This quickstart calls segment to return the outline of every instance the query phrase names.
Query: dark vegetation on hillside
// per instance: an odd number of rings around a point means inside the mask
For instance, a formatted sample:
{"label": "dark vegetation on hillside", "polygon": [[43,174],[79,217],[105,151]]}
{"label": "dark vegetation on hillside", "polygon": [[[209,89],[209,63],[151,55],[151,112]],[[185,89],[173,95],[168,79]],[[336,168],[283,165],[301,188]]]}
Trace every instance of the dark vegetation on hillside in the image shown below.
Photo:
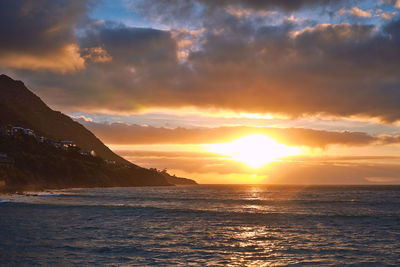
{"label": "dark vegetation on hillside", "polygon": [[50,109],[41,99],[26,88],[23,82],[14,80],[5,75],[0,75],[0,124],[5,126],[9,124],[31,129],[40,135],[56,140],[73,140],[77,145],[83,149],[93,149],[101,158],[115,161],[119,163],[132,164],[114,153],[106,146],[92,133],[79,123],[74,121],[69,117],[57,111]]}
{"label": "dark vegetation on hillside", "polygon": [[[76,148],[66,149],[59,149],[48,143],[39,142],[37,138],[27,135],[14,136],[0,135],[0,142],[0,166],[0,187],[4,190],[3,184],[5,180],[7,190],[45,189],[78,187],[153,186],[161,186],[177,184],[197,184],[193,180],[172,176],[165,172],[154,169],[146,169],[133,164],[114,153],[106,146],[92,133],[83,126],[60,112],[54,111],[47,106],[40,98],[27,89],[21,81],[16,81],[5,75],[0,75],[0,126],[4,127],[12,125],[32,130],[38,136],[44,137],[49,140],[68,140],[76,144]],[[83,155],[79,151],[91,151],[94,150],[97,156]],[[12,164],[6,162],[12,160]]]}
{"label": "dark vegetation on hillside", "polygon": [[137,167],[133,165],[117,164],[108,163],[101,158],[88,155],[80,155],[79,148],[66,150],[56,148],[52,145],[39,143],[35,138],[27,135],[22,135],[17,137],[10,137],[0,136],[0,150],[14,161],[13,165],[0,167],[0,175],[5,181],[7,190],[33,190],[78,187],[82,187],[149,186],[170,185],[164,175],[157,171]]}

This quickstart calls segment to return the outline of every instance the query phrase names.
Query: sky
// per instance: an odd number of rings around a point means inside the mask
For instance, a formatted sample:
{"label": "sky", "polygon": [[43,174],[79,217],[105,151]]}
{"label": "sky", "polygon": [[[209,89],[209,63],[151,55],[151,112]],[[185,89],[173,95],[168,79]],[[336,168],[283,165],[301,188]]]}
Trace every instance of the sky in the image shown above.
{"label": "sky", "polygon": [[394,0],[165,0],[15,0],[0,2],[0,72],[22,81],[52,108],[64,112],[88,128],[116,152],[136,164],[146,167],[166,168],[170,173],[194,179],[201,183],[346,184],[400,184],[400,0]]}

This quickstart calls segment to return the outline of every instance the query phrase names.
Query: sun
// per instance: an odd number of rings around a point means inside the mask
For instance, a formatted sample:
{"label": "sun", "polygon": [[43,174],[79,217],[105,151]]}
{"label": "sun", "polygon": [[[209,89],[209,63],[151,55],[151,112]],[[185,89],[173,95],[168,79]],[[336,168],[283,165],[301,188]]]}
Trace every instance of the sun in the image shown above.
{"label": "sun", "polygon": [[207,145],[207,151],[229,156],[234,160],[242,162],[253,168],[259,168],[266,164],[281,158],[297,155],[301,154],[301,148],[297,147],[293,147],[278,143],[277,141],[267,136],[260,134],[252,134],[233,141],[232,142]]}

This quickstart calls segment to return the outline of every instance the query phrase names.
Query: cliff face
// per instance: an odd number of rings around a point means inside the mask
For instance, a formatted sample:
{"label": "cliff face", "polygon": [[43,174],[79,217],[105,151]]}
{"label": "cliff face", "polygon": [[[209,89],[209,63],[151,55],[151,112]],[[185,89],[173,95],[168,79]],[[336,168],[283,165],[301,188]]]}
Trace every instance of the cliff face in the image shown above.
{"label": "cliff face", "polygon": [[[82,186],[88,187],[99,186],[131,186],[154,185],[197,184],[193,181],[188,179],[173,177],[166,173],[161,174],[135,165],[124,159],[113,152],[106,146],[92,133],[83,126],[60,112],[54,111],[47,106],[40,98],[26,88],[23,82],[14,80],[6,75],[0,75],[0,125],[13,125],[31,129],[38,135],[54,140],[73,141],[81,150],[94,150],[98,158],[97,162],[90,158],[81,157],[76,154],[69,154],[56,150],[47,148],[32,139],[29,146],[20,145],[21,140],[2,138],[0,147],[4,151],[16,158],[15,170],[7,170],[9,184],[15,182],[19,187],[25,184],[38,184],[39,180],[42,188],[52,183],[52,187],[59,187]],[[66,175],[60,180],[52,181],[50,176],[62,172]],[[50,160],[52,158],[56,161],[63,161],[67,163],[60,167]],[[90,179],[83,174],[75,175],[78,169],[90,175]],[[52,166],[54,172],[49,174],[44,166]],[[27,177],[24,181],[14,180],[22,176]],[[35,150],[27,150],[24,148],[34,146]],[[28,161],[36,162],[36,166],[31,165]],[[68,165],[75,166],[74,172]],[[79,183],[78,179],[83,179],[83,184]],[[110,166],[107,161],[116,163]]]}
{"label": "cliff face", "polygon": [[40,98],[26,88],[23,82],[14,80],[5,75],[0,75],[0,124],[6,125],[10,124],[28,128],[33,130],[41,135],[57,140],[67,140],[74,141],[77,145],[83,149],[93,149],[101,158],[118,162],[124,164],[132,164],[114,153],[106,146],[92,133],[79,123],[74,121],[69,117],[60,112],[54,111],[47,106]]}

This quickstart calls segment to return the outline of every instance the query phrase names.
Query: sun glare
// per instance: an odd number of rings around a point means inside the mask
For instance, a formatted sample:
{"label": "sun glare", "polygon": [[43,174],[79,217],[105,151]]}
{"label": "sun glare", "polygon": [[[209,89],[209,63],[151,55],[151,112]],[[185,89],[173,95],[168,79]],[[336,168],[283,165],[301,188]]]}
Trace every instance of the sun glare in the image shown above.
{"label": "sun glare", "polygon": [[253,168],[259,168],[266,164],[281,158],[297,155],[301,153],[301,148],[297,147],[293,147],[278,143],[277,141],[267,136],[260,134],[252,134],[254,135],[249,135],[228,143],[211,144],[207,146],[208,151],[211,152],[226,155],[230,157],[234,160],[242,162]]}

